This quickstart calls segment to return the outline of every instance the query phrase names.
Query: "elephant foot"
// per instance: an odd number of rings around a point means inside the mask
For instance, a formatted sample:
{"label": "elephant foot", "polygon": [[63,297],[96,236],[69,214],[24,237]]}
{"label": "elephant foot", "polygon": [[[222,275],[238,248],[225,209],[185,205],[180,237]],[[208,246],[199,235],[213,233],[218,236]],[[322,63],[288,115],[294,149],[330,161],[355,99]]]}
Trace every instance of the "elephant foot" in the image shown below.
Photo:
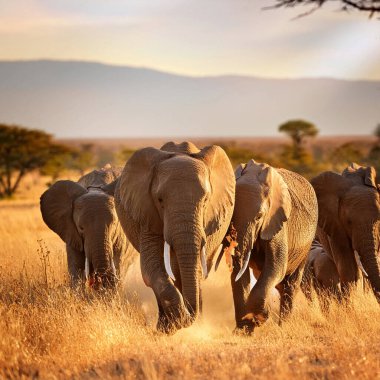
{"label": "elephant foot", "polygon": [[242,319],[244,321],[250,321],[253,325],[258,327],[265,323],[269,317],[269,313],[263,311],[263,312],[255,314],[251,312],[247,313]]}
{"label": "elephant foot", "polygon": [[164,311],[159,314],[157,325],[157,330],[165,334],[171,335],[175,333],[178,329],[189,327],[194,322],[195,318],[192,317],[187,310],[183,305],[178,305],[176,306],[171,306],[164,309]]}
{"label": "elephant foot", "polygon": [[233,331],[233,334],[237,336],[244,336],[249,337],[247,336],[252,336],[254,332],[255,324],[251,321],[250,321],[244,320],[246,321],[241,321],[245,323],[240,323],[237,325]]}

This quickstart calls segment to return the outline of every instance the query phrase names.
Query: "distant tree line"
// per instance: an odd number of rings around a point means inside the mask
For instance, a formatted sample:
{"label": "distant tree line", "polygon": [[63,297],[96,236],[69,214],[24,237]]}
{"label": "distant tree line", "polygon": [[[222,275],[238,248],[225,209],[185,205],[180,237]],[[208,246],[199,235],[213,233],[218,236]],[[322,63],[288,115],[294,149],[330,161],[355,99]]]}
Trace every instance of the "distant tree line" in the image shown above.
{"label": "distant tree line", "polygon": [[[51,179],[51,183],[64,176],[69,172],[75,172],[79,176],[94,168],[99,168],[108,163],[118,166],[123,166],[135,150],[126,147],[118,151],[97,147],[92,144],[81,144],[75,147],[57,143],[51,135],[42,131],[24,128],[19,126],[0,124],[0,198],[11,197],[17,190],[24,176],[30,172],[37,171]],[[275,152],[270,150],[257,152],[252,148],[238,146],[234,141],[226,143],[214,142],[224,148],[234,166],[240,163],[248,162],[252,158],[259,162],[266,162],[273,166],[286,168],[299,173],[309,178],[325,170],[333,170],[339,172],[351,162],[355,162],[373,166],[380,171],[380,122],[375,129],[374,134],[377,138],[376,142],[365,149],[354,141],[345,143],[330,150],[324,149],[318,144],[310,144],[311,140],[318,134],[318,129],[312,122],[296,119],[285,122],[279,126],[279,132],[284,133],[290,138],[290,144],[282,144]]]}

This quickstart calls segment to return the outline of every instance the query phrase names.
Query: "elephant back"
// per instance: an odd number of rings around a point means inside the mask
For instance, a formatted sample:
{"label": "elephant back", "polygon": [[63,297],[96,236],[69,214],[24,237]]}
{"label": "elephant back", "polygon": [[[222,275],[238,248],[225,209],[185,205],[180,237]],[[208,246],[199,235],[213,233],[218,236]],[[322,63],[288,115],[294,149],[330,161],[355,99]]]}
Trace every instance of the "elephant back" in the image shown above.
{"label": "elephant back", "polygon": [[318,216],[318,207],[317,198],[314,190],[311,184],[302,176],[294,172],[284,169],[277,169],[277,170],[284,180],[284,181],[288,187],[288,189],[292,202],[292,209],[300,210],[299,212],[305,213],[310,215],[310,222],[316,224]]}
{"label": "elephant back", "polygon": [[81,177],[78,181],[79,184],[86,188],[93,187],[101,187],[111,183],[119,177],[121,173],[121,168],[113,168],[109,165],[107,165],[101,169],[97,169],[90,172]]}

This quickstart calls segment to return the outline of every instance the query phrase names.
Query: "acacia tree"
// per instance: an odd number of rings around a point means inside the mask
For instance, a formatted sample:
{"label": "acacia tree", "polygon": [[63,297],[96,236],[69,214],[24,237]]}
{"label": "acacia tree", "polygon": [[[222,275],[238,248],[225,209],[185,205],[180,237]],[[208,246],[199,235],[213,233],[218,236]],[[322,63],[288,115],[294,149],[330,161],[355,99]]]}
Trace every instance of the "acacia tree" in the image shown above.
{"label": "acacia tree", "polygon": [[309,137],[313,137],[317,135],[319,131],[318,130],[315,125],[307,121],[303,120],[291,120],[284,123],[279,126],[279,131],[285,133],[290,136],[293,142],[293,146],[295,154],[299,153],[301,151],[303,142],[304,142],[305,138]]}
{"label": "acacia tree", "polygon": [[70,149],[65,146],[52,142],[52,136],[42,131],[29,129],[13,125],[0,124],[0,197],[11,197],[16,191],[22,178],[29,172],[44,167],[54,156],[63,154]]}
{"label": "acacia tree", "polygon": [[367,12],[371,18],[375,14],[380,14],[380,0],[277,0],[275,4],[268,8],[280,8],[293,7],[301,5],[309,5],[312,7],[304,14],[309,14],[320,8],[327,3],[339,3],[341,10],[346,11],[353,9],[364,12]]}

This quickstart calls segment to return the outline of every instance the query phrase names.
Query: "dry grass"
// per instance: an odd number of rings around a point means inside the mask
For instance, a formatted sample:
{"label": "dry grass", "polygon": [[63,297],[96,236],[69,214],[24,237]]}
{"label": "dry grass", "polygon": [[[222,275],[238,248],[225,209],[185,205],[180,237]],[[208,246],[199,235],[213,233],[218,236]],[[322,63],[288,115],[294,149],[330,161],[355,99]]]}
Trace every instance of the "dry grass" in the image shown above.
{"label": "dry grass", "polygon": [[239,379],[262,378],[367,379],[380,378],[380,309],[372,295],[358,292],[350,305],[344,307],[333,304],[328,315],[324,317],[316,304],[308,305],[300,294],[294,315],[281,328],[272,320],[256,331],[252,338],[233,337],[233,309],[228,274],[225,267],[204,283],[204,316],[195,326],[168,337],[155,333],[155,302],[150,290],[141,281],[137,263],[128,274],[118,295],[106,301],[70,291],[66,285],[66,267],[64,245],[42,222],[36,200],[0,202],[0,378],[42,378],[47,379],[76,378],[175,379],[232,378]]}

